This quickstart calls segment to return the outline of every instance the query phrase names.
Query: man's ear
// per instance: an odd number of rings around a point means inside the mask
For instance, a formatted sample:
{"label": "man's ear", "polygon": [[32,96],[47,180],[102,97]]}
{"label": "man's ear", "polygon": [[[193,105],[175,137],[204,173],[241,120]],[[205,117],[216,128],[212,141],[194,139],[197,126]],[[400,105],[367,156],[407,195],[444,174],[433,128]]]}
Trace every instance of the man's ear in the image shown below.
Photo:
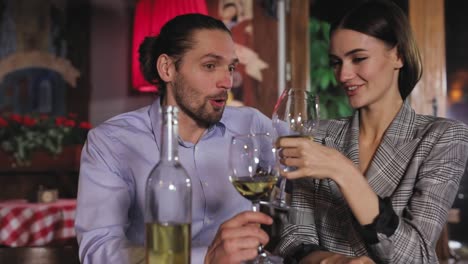
{"label": "man's ear", "polygon": [[156,64],[156,67],[159,74],[159,75],[164,82],[171,82],[173,79],[175,75],[175,70],[173,61],[171,57],[166,54],[163,54],[158,57]]}

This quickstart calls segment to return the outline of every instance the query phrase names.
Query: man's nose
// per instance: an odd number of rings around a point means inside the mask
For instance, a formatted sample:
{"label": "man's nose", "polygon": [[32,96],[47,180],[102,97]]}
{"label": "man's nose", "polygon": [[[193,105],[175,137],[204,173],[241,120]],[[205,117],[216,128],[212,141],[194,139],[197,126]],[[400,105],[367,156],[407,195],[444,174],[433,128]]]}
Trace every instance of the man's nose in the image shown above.
{"label": "man's nose", "polygon": [[233,76],[231,71],[227,70],[226,71],[222,71],[222,73],[220,73],[220,76],[217,85],[218,88],[229,89],[231,89],[233,85]]}

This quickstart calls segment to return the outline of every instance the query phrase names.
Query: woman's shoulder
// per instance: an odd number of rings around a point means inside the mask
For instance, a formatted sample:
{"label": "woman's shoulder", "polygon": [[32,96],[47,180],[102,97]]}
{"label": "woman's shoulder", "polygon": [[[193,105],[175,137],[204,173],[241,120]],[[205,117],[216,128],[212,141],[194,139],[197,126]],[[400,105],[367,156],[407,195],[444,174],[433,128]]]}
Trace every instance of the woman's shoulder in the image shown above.
{"label": "woman's shoulder", "polygon": [[345,125],[349,123],[352,119],[352,116],[348,116],[350,117],[343,117],[335,119],[326,119],[320,120],[320,126],[328,126]]}
{"label": "woman's shoulder", "polygon": [[460,121],[449,118],[431,116],[429,115],[422,115],[418,114],[416,117],[416,129],[418,133],[429,134],[436,134],[454,138],[454,139],[461,138],[468,140],[468,125]]}
{"label": "woman's shoulder", "polygon": [[335,119],[327,119],[321,120],[319,121],[319,125],[316,131],[315,136],[315,137],[320,138],[330,137],[335,138],[340,138],[344,136],[347,132],[350,129],[352,121],[352,116],[350,117],[346,117]]}
{"label": "woman's shoulder", "polygon": [[319,127],[318,125],[319,130],[326,131],[336,131],[341,129],[350,125],[352,120],[352,116],[348,117],[346,117],[335,119],[330,119],[320,120],[319,123]]}

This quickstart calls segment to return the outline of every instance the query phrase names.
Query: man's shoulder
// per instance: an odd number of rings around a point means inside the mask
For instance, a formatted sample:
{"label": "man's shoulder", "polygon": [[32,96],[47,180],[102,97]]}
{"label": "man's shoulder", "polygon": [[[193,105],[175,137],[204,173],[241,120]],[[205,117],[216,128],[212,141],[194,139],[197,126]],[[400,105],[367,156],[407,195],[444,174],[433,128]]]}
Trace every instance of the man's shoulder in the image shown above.
{"label": "man's shoulder", "polygon": [[227,106],[224,113],[228,115],[248,115],[257,114],[261,112],[255,108],[247,106]]}
{"label": "man's shoulder", "polygon": [[265,115],[258,110],[252,107],[244,106],[236,107],[228,106],[230,107],[226,107],[221,121],[224,122],[234,122],[240,120],[244,120],[244,121],[249,119],[256,118],[264,119],[264,118],[268,119]]}
{"label": "man's shoulder", "polygon": [[244,106],[239,107],[226,107],[222,117],[221,121],[227,128],[235,133],[245,133],[252,130],[257,131],[258,129],[263,130],[271,125],[271,120],[265,115],[257,109],[250,107]]}
{"label": "man's shoulder", "polygon": [[146,106],[139,109],[132,111],[119,114],[105,121],[94,128],[89,132],[93,134],[117,135],[139,133],[150,130],[151,124],[148,112],[150,106]]}

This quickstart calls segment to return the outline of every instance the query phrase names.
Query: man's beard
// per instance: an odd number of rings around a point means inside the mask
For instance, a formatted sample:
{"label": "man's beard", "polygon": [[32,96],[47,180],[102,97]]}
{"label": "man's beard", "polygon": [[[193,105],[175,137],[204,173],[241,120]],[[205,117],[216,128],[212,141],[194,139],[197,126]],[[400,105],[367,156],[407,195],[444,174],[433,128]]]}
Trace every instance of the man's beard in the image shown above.
{"label": "man's beard", "polygon": [[[205,127],[207,128],[216,123],[220,121],[221,118],[224,111],[224,107],[219,110],[214,110],[214,109],[209,112],[207,111],[211,108],[206,101],[204,96],[190,87],[186,82],[184,78],[178,73],[173,84],[174,94],[175,100],[181,111],[183,112],[197,123],[201,127]],[[227,97],[227,91],[225,91],[220,95]]]}

